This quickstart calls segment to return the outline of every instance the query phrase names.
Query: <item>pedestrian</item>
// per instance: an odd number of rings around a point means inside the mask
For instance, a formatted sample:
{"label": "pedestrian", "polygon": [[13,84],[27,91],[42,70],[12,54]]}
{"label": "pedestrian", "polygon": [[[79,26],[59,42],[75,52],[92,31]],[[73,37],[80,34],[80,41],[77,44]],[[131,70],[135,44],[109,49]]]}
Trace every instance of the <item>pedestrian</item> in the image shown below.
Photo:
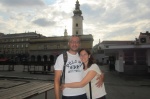
{"label": "pedestrian", "polygon": [[[78,50],[80,46],[80,40],[79,36],[71,36],[68,42],[69,50],[67,52],[68,59],[67,60],[65,68],[66,68],[65,71],[65,83],[78,82],[80,82],[83,78],[83,66],[78,53]],[[62,73],[64,61],[63,60],[63,54],[60,54],[57,58],[57,59],[54,66],[55,72],[54,83],[55,99],[60,99],[60,78]],[[62,92],[62,99],[87,99],[86,92],[84,88],[65,88]],[[101,85],[102,81],[102,80],[99,79],[96,84],[97,84],[98,88]],[[100,77],[101,76],[97,77],[100,78]]]}
{"label": "pedestrian", "polygon": [[89,50],[85,49],[81,49],[79,52],[79,54],[80,58],[84,65],[84,77],[81,82],[66,83],[62,85],[62,89],[69,88],[81,88],[85,86],[86,91],[88,99],[91,99],[90,96],[90,91],[89,82],[91,82],[92,98],[93,99],[106,99],[105,94],[106,96],[106,93],[104,83],[102,85],[99,89],[95,84],[97,82],[96,78],[98,77],[96,77],[97,75],[102,73],[100,69],[96,63],[95,63],[94,59]]}

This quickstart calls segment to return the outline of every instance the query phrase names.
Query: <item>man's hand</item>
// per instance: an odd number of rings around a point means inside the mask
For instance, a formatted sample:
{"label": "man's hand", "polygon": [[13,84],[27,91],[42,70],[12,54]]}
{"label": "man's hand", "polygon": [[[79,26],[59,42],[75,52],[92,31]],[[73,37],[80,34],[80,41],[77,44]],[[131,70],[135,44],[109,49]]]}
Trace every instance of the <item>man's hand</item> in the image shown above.
{"label": "man's hand", "polygon": [[102,75],[98,75],[97,80],[98,80],[96,84],[97,87],[101,87],[104,81],[104,73],[100,74]]}

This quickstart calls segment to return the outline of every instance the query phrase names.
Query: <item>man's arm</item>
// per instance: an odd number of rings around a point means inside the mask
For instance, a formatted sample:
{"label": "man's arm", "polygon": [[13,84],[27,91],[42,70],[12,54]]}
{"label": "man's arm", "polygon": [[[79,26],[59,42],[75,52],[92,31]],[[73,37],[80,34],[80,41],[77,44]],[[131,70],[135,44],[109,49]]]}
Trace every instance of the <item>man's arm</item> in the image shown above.
{"label": "man's arm", "polygon": [[104,73],[102,72],[97,78],[98,82],[97,80],[96,86],[98,87],[101,87],[104,81]]}
{"label": "man's arm", "polygon": [[55,95],[55,99],[60,99],[60,79],[62,72],[61,70],[55,70],[54,83],[54,89]]}

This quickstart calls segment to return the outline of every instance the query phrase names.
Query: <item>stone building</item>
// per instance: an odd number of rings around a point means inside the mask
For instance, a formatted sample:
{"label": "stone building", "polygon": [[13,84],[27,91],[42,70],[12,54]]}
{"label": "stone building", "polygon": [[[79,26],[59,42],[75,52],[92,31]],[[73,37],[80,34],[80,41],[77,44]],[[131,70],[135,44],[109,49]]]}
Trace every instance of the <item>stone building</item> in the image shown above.
{"label": "stone building", "polygon": [[29,57],[29,51],[30,43],[31,39],[36,38],[41,38],[45,36],[36,33],[36,31],[34,32],[21,33],[15,34],[7,34],[1,33],[0,40],[0,56],[1,60],[3,58],[12,59],[16,61],[22,61],[23,58],[25,58]]}

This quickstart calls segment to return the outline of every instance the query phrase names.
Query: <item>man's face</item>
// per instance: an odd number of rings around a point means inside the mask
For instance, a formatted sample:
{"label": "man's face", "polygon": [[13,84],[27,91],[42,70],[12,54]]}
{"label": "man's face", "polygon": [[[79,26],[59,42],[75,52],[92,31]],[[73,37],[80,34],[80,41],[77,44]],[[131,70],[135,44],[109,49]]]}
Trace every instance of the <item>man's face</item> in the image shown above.
{"label": "man's face", "polygon": [[70,50],[74,51],[78,51],[80,45],[80,41],[79,37],[75,36],[73,36],[72,38],[71,36],[69,43],[68,44],[70,48]]}

